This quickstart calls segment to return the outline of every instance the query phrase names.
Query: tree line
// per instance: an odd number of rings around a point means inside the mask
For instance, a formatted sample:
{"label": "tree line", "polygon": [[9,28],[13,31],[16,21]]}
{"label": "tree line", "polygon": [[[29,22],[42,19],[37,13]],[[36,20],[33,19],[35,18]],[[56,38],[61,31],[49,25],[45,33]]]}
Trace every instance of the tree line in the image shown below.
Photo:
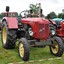
{"label": "tree line", "polygon": [[64,13],[58,13],[58,14],[57,16],[55,12],[49,12],[51,13],[47,14],[46,18],[51,19],[56,18],[60,18],[64,19]]}

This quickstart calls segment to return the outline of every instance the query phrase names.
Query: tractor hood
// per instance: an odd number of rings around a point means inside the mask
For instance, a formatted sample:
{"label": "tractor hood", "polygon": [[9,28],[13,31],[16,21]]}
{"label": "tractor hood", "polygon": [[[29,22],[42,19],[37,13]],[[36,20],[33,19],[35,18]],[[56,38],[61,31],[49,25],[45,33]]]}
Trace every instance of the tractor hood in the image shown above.
{"label": "tractor hood", "polygon": [[37,39],[48,39],[49,35],[49,21],[47,19],[43,18],[23,18],[21,21],[22,23],[26,25],[26,24],[30,26],[31,26],[32,29],[34,33],[33,37]]}
{"label": "tractor hood", "polygon": [[49,24],[49,21],[47,19],[43,18],[24,18],[20,21],[23,23],[29,24],[30,23],[35,23],[33,22],[37,23],[36,22],[43,24],[41,23],[45,24]]}

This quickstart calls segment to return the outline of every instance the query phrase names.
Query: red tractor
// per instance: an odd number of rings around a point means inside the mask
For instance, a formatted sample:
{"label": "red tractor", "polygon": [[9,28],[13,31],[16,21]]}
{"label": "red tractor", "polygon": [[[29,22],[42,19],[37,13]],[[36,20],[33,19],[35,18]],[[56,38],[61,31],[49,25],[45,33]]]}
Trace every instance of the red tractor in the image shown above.
{"label": "red tractor", "polygon": [[9,12],[9,8],[7,5],[6,10],[8,12],[4,13],[4,16],[6,17],[3,17],[2,22],[2,35],[1,33],[2,40],[2,44],[5,49],[11,49],[15,48],[16,41],[18,38],[19,42],[18,48],[19,54],[22,60],[27,61],[29,59],[30,51],[30,46],[41,47],[45,47],[47,44],[49,46],[51,54],[52,54],[59,57],[62,56],[63,52],[63,44],[62,39],[56,36],[55,35],[56,31],[55,33],[55,28],[52,23],[48,20],[44,18],[37,18],[39,17],[35,18],[31,17],[18,19],[16,16],[15,12]]}
{"label": "red tractor", "polygon": [[60,37],[62,40],[64,44],[64,20],[59,21],[58,19],[58,21],[50,20],[50,21],[54,26],[56,30],[56,34],[55,35]]}

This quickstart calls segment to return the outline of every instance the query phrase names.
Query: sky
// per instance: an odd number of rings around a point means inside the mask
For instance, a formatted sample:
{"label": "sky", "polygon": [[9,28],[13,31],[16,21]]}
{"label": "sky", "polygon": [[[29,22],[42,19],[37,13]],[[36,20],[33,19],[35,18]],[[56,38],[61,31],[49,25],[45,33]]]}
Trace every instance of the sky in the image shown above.
{"label": "sky", "polygon": [[64,0],[0,0],[0,13],[3,12],[5,12],[5,8],[6,6],[10,6],[10,11],[13,12],[18,12],[19,13],[24,10],[29,9],[29,5],[32,4],[41,3],[41,6],[43,10],[43,14],[46,16],[48,14],[53,11],[57,14],[62,12],[62,9],[64,9]]}

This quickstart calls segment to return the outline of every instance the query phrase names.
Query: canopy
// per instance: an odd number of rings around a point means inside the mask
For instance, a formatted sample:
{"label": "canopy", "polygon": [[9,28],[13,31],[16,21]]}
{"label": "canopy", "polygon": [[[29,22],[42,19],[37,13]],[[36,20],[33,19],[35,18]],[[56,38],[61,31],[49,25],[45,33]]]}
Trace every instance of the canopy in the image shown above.
{"label": "canopy", "polygon": [[57,21],[61,21],[63,19],[61,18],[55,18],[52,20]]}
{"label": "canopy", "polygon": [[60,18],[53,18],[55,19],[51,19],[55,21],[57,25],[60,25],[60,22],[64,19]]}

